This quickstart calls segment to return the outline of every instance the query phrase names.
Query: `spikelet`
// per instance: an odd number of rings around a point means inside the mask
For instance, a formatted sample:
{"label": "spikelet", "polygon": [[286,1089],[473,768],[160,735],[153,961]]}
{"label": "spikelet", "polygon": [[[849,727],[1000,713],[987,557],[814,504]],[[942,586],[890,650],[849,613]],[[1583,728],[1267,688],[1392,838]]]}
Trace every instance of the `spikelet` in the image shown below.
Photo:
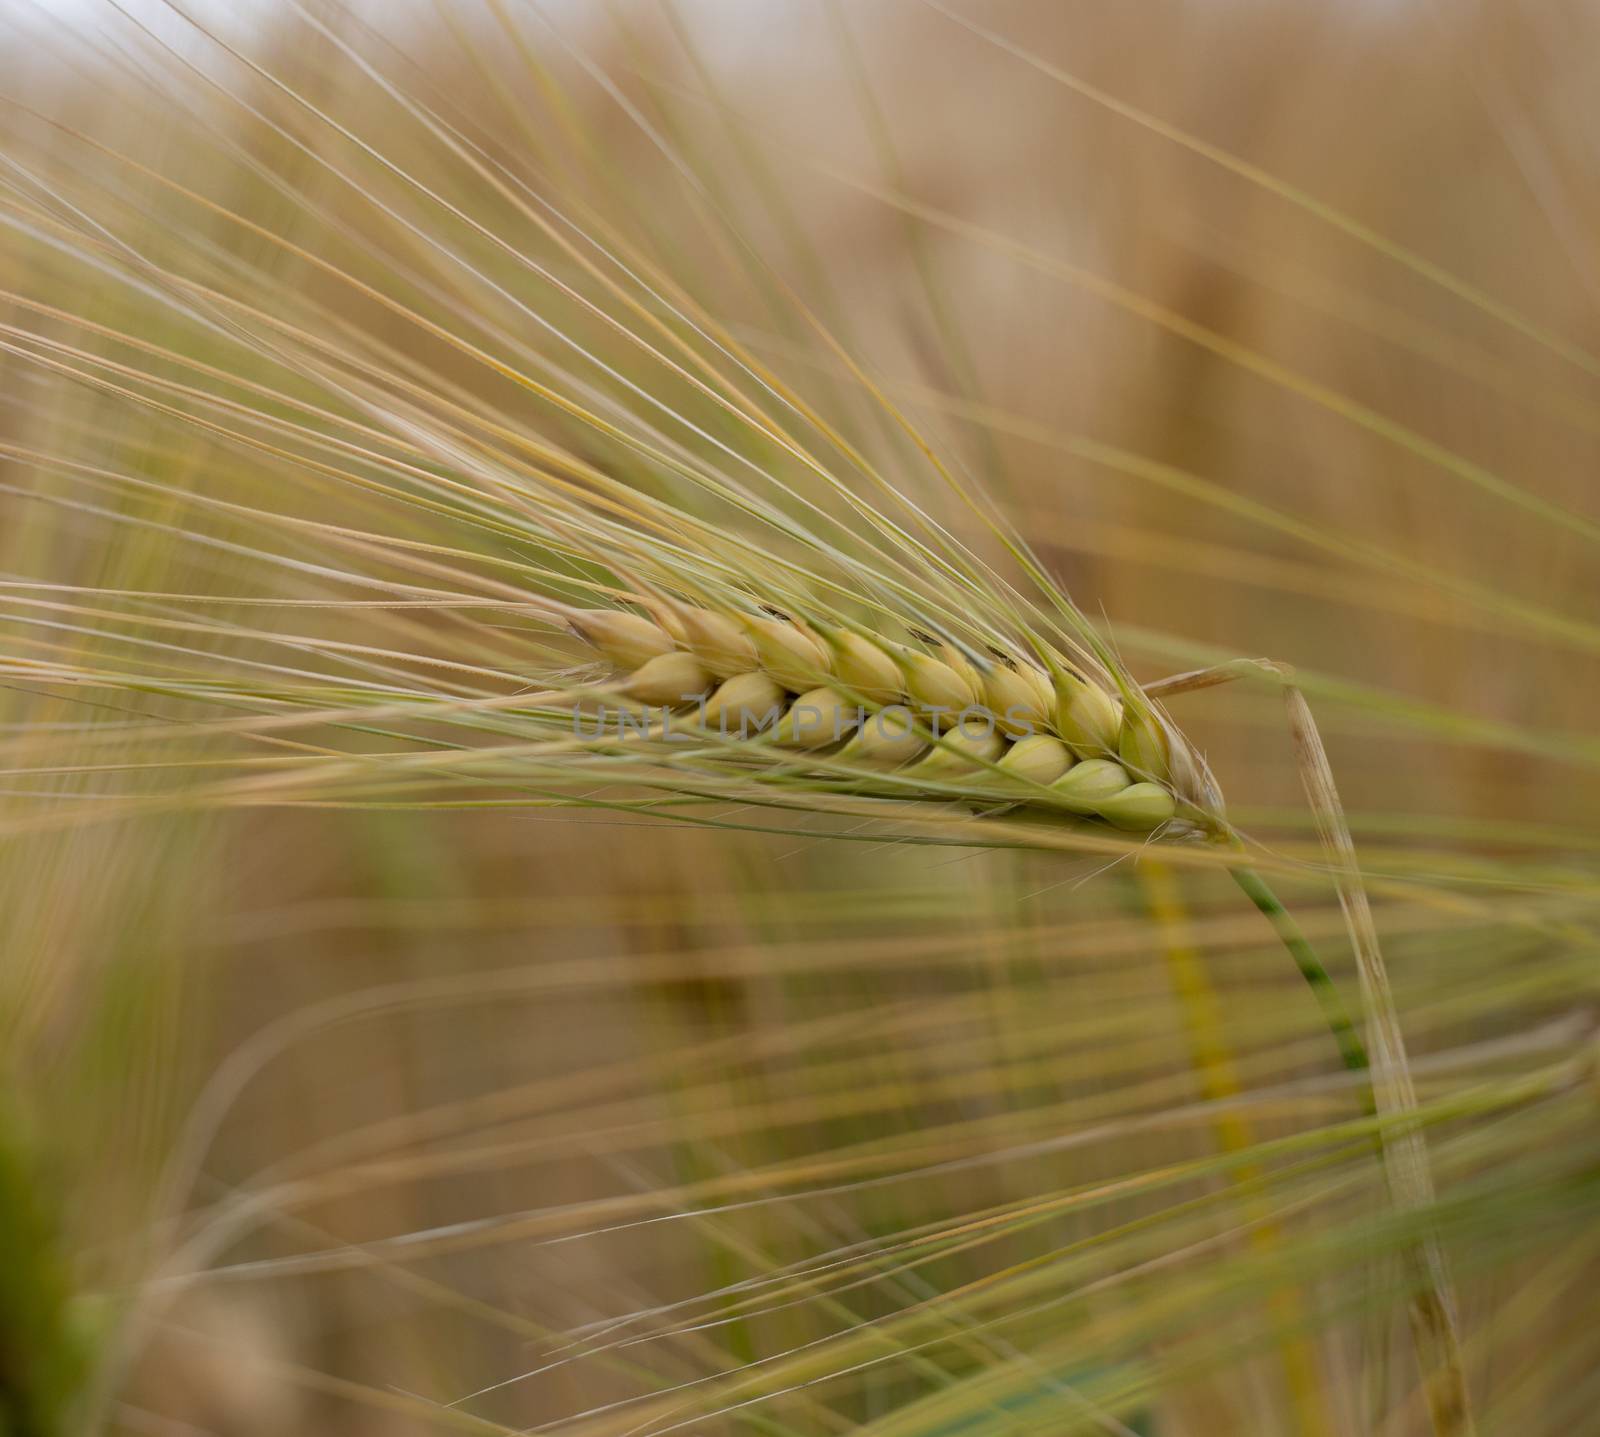
{"label": "spikelet", "polygon": [[1032,662],[1020,661],[1015,664],[1015,670],[1033,690],[1047,714],[1053,715],[1056,702],[1056,691],[1053,681],[1047,672]]}
{"label": "spikelet", "polygon": [[1078,764],[1050,786],[1051,795],[1071,811],[1088,815],[1095,814],[1101,802],[1130,787],[1132,780],[1120,764],[1104,759],[1087,759]]}
{"label": "spikelet", "polygon": [[1094,810],[1095,814],[1121,829],[1143,832],[1155,829],[1172,819],[1176,812],[1176,800],[1169,790],[1152,781],[1133,784],[1114,794],[1100,800]]}
{"label": "spikelet", "polygon": [[1100,687],[1069,673],[1062,673],[1056,680],[1057,701],[1055,711],[1056,731],[1080,758],[1088,758],[1116,752],[1120,733],[1120,703]]}
{"label": "spikelet", "polygon": [[675,647],[673,638],[662,626],[644,617],[622,610],[597,609],[573,611],[568,617],[568,622],[577,634],[620,669],[636,669],[654,658],[671,653]]}
{"label": "spikelet", "polygon": [[904,691],[919,710],[929,714],[943,713],[956,715],[979,702],[979,693],[975,675],[968,666],[965,673],[939,658],[914,650],[907,650],[900,656]]}
{"label": "spikelet", "polygon": [[778,727],[776,740],[784,745],[810,749],[825,748],[841,740],[856,726],[857,706],[834,688],[823,686],[806,691],[798,696]]}
{"label": "spikelet", "polygon": [[912,776],[942,781],[970,776],[984,771],[984,765],[995,763],[1004,753],[1006,744],[998,729],[975,724],[969,728],[958,725],[941,732],[941,741],[907,772]]}
{"label": "spikelet", "polygon": [[624,680],[621,690],[627,697],[643,704],[674,707],[692,702],[710,690],[713,682],[712,677],[694,655],[679,650],[653,656],[642,664]]}
{"label": "spikelet", "polygon": [[733,618],[713,610],[684,607],[677,614],[681,630],[681,640],[711,674],[720,679],[726,679],[755,670],[759,665],[756,646],[748,632]]}
{"label": "spikelet", "polygon": [[924,738],[917,734],[910,709],[894,704],[866,717],[855,735],[841,752],[840,759],[869,766],[892,767],[907,763],[921,754],[928,746]]}
{"label": "spikelet", "polygon": [[831,659],[822,644],[789,620],[762,616],[747,616],[743,622],[753,642],[760,667],[791,692],[798,693],[809,690],[831,674]]}
{"label": "spikelet", "polygon": [[1141,777],[1165,784],[1170,782],[1172,750],[1167,733],[1154,714],[1148,711],[1140,712],[1125,707],[1118,736],[1117,751],[1124,765]]}
{"label": "spikelet", "polygon": [[996,724],[1011,737],[1024,738],[1049,726],[1053,717],[1053,703],[1049,702],[1039,686],[1022,671],[1022,667],[1000,658],[982,677],[982,702],[994,716]]}
{"label": "spikelet", "polygon": [[1119,739],[1119,750],[1124,762],[1140,778],[1150,779],[1173,793],[1182,805],[1220,820],[1223,812],[1222,798],[1203,758],[1157,707],[1152,706],[1133,724],[1126,723]]}
{"label": "spikelet", "polygon": [[787,704],[787,692],[765,672],[755,671],[735,675],[725,680],[706,700],[697,717],[703,727],[736,737],[751,737],[764,729],[776,727]]}
{"label": "spikelet", "polygon": [[1060,740],[1048,734],[1037,734],[1019,740],[1010,745],[998,762],[1000,769],[1010,776],[1031,785],[1048,786],[1066,774],[1074,765],[1076,760],[1070,749]]}
{"label": "spikelet", "polygon": [[833,671],[845,689],[872,704],[891,704],[903,692],[901,671],[889,649],[852,631],[841,631],[828,637],[832,649]]}
{"label": "spikelet", "polygon": [[934,646],[936,657],[960,676],[972,693],[971,703],[978,703],[983,697],[983,677],[979,670],[961,649],[945,641],[935,641]]}

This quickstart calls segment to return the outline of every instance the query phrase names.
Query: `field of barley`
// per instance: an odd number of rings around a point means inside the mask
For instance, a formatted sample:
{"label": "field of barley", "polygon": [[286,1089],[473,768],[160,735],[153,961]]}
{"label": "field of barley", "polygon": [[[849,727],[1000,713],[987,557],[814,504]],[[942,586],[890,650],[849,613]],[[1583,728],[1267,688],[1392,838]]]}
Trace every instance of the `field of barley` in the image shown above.
{"label": "field of barley", "polygon": [[369,1437],[549,1433],[573,1437],[1600,1437],[1600,153],[1600,8],[1571,0],[0,0],[0,1437]]}

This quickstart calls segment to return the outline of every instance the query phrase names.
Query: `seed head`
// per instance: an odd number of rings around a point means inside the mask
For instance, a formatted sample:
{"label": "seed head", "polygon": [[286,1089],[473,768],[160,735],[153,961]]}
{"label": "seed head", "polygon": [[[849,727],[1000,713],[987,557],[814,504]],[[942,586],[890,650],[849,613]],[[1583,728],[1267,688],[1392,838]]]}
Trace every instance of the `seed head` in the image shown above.
{"label": "seed head", "polygon": [[[1040,670],[999,651],[981,674],[959,649],[926,635],[938,653],[901,647],[883,639],[843,630],[822,637],[779,612],[733,616],[676,605],[660,626],[633,614],[606,610],[583,613],[573,625],[621,667],[631,668],[616,686],[624,704],[680,707],[713,690],[697,715],[674,720],[673,728],[711,728],[746,739],[768,731],[776,744],[805,753],[836,748],[840,763],[902,769],[907,777],[944,785],[956,781],[1000,803],[1036,801],[1135,832],[1150,832],[1170,822],[1179,810],[1221,811],[1203,762],[1151,704],[1128,708],[1098,684],[1069,671],[1053,682]],[[922,728],[930,728],[940,741],[930,745]],[[880,706],[863,717],[862,704]],[[1059,735],[1038,731],[1053,724]]]}

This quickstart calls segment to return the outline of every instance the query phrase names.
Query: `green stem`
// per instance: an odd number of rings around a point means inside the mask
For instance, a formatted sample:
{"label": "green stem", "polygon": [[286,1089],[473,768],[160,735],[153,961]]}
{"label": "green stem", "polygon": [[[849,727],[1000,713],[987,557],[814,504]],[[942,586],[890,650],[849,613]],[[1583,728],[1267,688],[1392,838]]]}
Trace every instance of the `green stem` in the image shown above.
{"label": "green stem", "polygon": [[1370,1077],[1371,1067],[1367,1051],[1329,974],[1292,916],[1258,873],[1249,867],[1232,867],[1231,872],[1237,884],[1269,921],[1310,987],[1338,1048],[1345,1067],[1352,1072],[1365,1075],[1367,1080],[1362,1087],[1362,1103],[1369,1117],[1377,1111]]}

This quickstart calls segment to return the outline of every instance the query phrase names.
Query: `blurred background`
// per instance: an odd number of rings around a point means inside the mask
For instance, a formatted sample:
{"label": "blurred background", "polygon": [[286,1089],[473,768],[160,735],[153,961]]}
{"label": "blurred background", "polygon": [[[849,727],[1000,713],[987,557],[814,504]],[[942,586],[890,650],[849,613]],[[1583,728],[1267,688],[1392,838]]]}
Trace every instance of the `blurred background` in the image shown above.
{"label": "blurred background", "polygon": [[[632,453],[472,360],[449,334],[648,428],[647,373],[572,237],[597,234],[820,410],[959,538],[988,540],[872,397],[868,376],[967,483],[992,499],[1144,679],[1243,654],[1293,663],[1307,685],[1368,867],[1432,1140],[1480,1432],[1591,1432],[1600,1376],[1587,1292],[1597,1274],[1592,1028],[1600,627],[1600,324],[1596,324],[1600,13],[1588,3],[759,0],[157,6],[0,2],[0,614],[3,824],[6,1295],[0,1366],[16,1433],[835,1433],[1421,1433],[1429,1430],[1399,1299],[1397,1228],[1312,997],[1222,873],[1177,863],[834,841],[819,832],[715,832],[542,807],[187,799],[166,763],[198,781],[259,660],[334,673],[341,643],[539,672],[518,619],[338,607],[328,564],[390,578],[400,558],[329,537],[336,526],[473,549],[484,584],[515,582],[501,545],[379,490],[336,486],[317,465],[359,461],[281,435],[288,399],[329,405],[318,372],[381,376],[651,486]],[[1278,696],[1243,684],[1174,701],[1244,827],[1291,856],[1315,853]],[[1353,982],[1336,899],[1312,872],[1285,895],[1344,983]],[[292,344],[301,364],[239,361],[233,325]],[[176,594],[211,595],[205,635],[176,632]],[[168,746],[117,737],[132,715],[177,726]],[[263,510],[329,526],[305,536]]]}

